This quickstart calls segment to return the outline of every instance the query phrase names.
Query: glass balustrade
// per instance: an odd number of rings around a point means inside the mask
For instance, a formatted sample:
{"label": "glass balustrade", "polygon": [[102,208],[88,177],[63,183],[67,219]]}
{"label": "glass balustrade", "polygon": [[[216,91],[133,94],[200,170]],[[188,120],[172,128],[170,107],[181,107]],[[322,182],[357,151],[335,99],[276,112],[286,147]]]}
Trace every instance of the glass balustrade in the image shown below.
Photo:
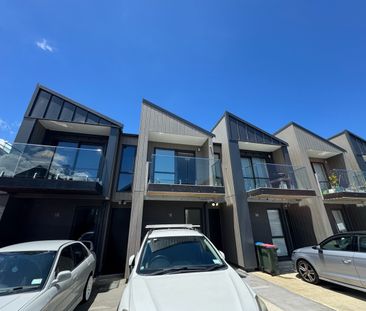
{"label": "glass balustrade", "polygon": [[310,184],[305,167],[299,167],[290,165],[286,165],[269,163],[259,163],[248,166],[242,168],[244,180],[244,184],[246,191],[250,191],[259,188],[289,189],[294,190],[311,190]]}
{"label": "glass balustrade", "polygon": [[149,171],[149,183],[156,184],[186,185],[209,186],[222,186],[223,184],[222,178],[221,163],[219,159],[199,158],[191,156],[186,157],[184,156],[171,156],[154,154],[149,164],[150,168]]}
{"label": "glass balustrade", "polygon": [[0,156],[0,177],[43,179],[82,181],[92,181],[101,183],[101,175],[104,163],[103,153],[101,149],[75,148],[70,147],[52,146],[28,144],[14,143],[9,152]]}

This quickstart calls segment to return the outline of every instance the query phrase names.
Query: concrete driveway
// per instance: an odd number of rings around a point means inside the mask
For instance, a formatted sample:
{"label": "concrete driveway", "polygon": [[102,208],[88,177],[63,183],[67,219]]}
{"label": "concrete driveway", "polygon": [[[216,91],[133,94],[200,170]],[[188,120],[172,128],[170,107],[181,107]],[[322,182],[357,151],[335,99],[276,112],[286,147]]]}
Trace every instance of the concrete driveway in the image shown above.
{"label": "concrete driveway", "polygon": [[[278,287],[286,291],[292,295],[295,295],[321,306],[327,308],[326,310],[355,311],[353,310],[366,310],[366,293],[355,290],[349,289],[345,287],[336,285],[326,282],[322,282],[318,285],[312,285],[301,280],[297,274],[298,273],[288,273],[277,276],[272,276],[268,274],[260,272],[249,273],[248,282],[250,285],[252,279],[261,281],[271,288],[268,294],[264,293],[264,298],[266,298],[277,306],[284,307],[284,305],[282,301],[271,294]],[[301,304],[290,310],[315,310],[310,308],[302,308]],[[259,289],[258,294],[260,294],[261,289]]]}

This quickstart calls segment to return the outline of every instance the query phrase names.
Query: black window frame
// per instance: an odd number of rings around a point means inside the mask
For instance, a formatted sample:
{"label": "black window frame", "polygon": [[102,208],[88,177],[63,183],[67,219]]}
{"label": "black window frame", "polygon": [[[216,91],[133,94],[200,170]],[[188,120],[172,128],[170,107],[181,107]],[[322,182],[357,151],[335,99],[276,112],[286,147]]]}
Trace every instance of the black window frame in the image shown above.
{"label": "black window frame", "polygon": [[[240,155],[240,159],[249,159],[250,164],[251,172],[252,177],[247,177],[243,175],[243,179],[246,180],[251,180],[253,183],[255,188],[254,189],[244,190],[249,191],[259,188],[262,184],[263,183],[258,183],[259,180],[268,181],[266,182],[270,183],[270,178],[268,177],[266,178],[262,177],[258,177],[256,176],[253,164],[253,158],[263,159],[265,162],[265,164],[270,164],[271,162],[267,160],[267,159],[266,155],[262,154],[245,154],[245,153]],[[243,168],[241,168],[242,170],[243,172]],[[268,169],[267,172],[268,174]],[[245,187],[245,182],[244,185]]]}
{"label": "black window frame", "polygon": [[[119,170],[118,179],[116,185],[116,192],[131,192],[132,190],[133,184],[133,180],[135,169],[137,151],[137,147],[136,145],[124,144],[121,149],[121,156],[119,166]],[[123,170],[123,161],[127,158],[125,157],[124,156],[124,150],[128,148],[134,148],[134,155],[133,162],[132,166],[130,170]],[[127,175],[131,177],[131,183],[127,186],[129,187],[124,187],[123,190],[119,189],[119,185],[122,175]]]}

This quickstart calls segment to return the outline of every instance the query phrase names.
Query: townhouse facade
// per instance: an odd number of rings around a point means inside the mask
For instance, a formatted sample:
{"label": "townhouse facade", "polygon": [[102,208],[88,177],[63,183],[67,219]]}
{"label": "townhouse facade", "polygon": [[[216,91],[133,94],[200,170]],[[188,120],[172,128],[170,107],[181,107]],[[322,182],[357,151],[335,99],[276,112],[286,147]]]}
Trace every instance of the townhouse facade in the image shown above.
{"label": "townhouse facade", "polygon": [[139,134],[123,133],[123,124],[108,117],[39,84],[32,97],[14,142],[0,157],[0,246],[31,240],[56,239],[81,239],[87,235],[93,242],[98,262],[98,274],[128,273],[126,258],[137,252],[149,224],[190,223],[198,226],[226,256],[229,262],[250,270],[258,267],[254,243],[258,241],[277,244],[279,260],[288,260],[293,249],[317,243],[335,232],[366,229],[364,206],[366,202],[364,152],[366,158],[366,141],[352,133],[344,132],[327,140],[292,122],[273,135],[226,111],[210,132],[147,100],[142,100]]}

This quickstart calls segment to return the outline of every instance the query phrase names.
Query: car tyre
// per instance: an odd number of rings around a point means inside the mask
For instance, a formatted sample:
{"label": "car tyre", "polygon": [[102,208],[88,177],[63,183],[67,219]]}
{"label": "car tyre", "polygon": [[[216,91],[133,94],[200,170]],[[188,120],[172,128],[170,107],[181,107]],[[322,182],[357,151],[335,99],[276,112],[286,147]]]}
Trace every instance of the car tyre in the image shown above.
{"label": "car tyre", "polygon": [[90,299],[93,286],[93,276],[94,275],[90,274],[85,285],[83,293],[83,302],[87,302]]}
{"label": "car tyre", "polygon": [[306,282],[312,284],[318,284],[319,282],[319,277],[316,271],[311,264],[307,261],[303,259],[302,259],[297,262],[297,270],[301,278]]}

